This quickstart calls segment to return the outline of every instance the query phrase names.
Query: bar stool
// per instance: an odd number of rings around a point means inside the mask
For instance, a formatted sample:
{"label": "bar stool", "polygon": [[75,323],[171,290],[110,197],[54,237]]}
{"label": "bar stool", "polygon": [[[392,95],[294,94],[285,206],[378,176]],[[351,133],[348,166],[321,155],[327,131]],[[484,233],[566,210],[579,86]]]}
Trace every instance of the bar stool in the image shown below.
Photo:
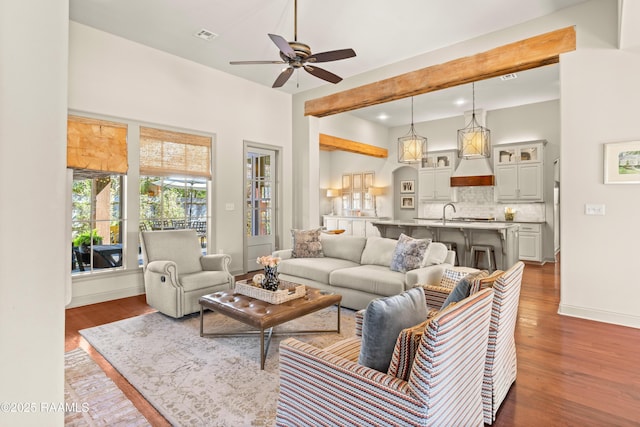
{"label": "bar stool", "polygon": [[456,252],[455,253],[455,261],[454,265],[458,266],[459,264],[460,266],[459,262],[457,250],[457,244],[454,242],[439,242],[446,246],[448,250]]}
{"label": "bar stool", "polygon": [[496,268],[496,259],[494,247],[490,245],[471,245],[470,256],[473,268],[478,268],[478,263],[480,255],[485,254],[489,272],[492,273]]}

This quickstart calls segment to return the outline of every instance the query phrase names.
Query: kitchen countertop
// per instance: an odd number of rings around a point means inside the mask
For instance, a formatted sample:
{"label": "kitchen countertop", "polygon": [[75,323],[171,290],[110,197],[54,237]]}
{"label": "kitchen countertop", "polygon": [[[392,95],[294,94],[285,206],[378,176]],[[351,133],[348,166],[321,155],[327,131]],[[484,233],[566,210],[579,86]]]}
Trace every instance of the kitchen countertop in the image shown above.
{"label": "kitchen countertop", "polygon": [[497,221],[478,221],[456,220],[447,220],[445,225],[441,219],[415,219],[411,220],[399,220],[377,221],[373,221],[373,225],[390,226],[429,227],[438,228],[456,228],[494,230],[501,230],[513,227],[517,227],[517,224]]}
{"label": "kitchen countertop", "polygon": [[[496,223],[519,224],[545,224],[547,220],[519,220],[509,221],[498,219],[484,219],[476,221],[471,221],[466,218],[458,218],[455,217],[447,219],[447,223],[452,222],[481,222]],[[416,220],[420,220],[435,221],[442,222],[442,218],[413,218]]]}

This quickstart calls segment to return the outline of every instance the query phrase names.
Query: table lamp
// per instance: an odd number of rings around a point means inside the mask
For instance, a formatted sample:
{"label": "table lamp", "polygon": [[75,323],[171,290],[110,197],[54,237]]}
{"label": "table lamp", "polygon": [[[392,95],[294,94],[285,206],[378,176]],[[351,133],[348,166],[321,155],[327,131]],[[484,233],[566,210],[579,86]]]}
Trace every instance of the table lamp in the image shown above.
{"label": "table lamp", "polygon": [[329,215],[335,215],[334,206],[334,199],[341,196],[341,190],[339,189],[327,189],[326,197],[330,198],[331,202],[331,214]]}
{"label": "table lamp", "polygon": [[382,187],[369,187],[368,192],[368,194],[372,196],[374,205],[374,216],[377,217],[377,209],[376,196],[379,196],[384,194],[384,188]]}

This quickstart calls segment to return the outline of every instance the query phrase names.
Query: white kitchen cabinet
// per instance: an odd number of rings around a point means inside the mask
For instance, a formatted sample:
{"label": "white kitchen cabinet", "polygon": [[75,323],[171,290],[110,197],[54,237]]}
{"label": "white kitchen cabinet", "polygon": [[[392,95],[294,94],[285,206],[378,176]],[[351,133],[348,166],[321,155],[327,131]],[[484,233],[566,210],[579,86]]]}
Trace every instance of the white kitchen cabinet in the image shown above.
{"label": "white kitchen cabinet", "polygon": [[525,224],[521,223],[519,229],[519,259],[521,260],[542,262],[542,228],[540,224]]}
{"label": "white kitchen cabinet", "polygon": [[544,168],[543,155],[544,141],[536,141],[534,142],[501,145],[494,147],[493,157],[494,161],[494,172],[496,179],[496,187],[494,192],[496,201],[520,202],[540,202],[544,200],[543,173]]}
{"label": "white kitchen cabinet", "polygon": [[433,152],[429,153],[426,158],[422,161],[418,176],[418,193],[420,202],[443,201],[451,201],[454,197],[454,190],[450,185],[450,179],[455,167],[457,159],[457,153],[454,149],[449,151]]}

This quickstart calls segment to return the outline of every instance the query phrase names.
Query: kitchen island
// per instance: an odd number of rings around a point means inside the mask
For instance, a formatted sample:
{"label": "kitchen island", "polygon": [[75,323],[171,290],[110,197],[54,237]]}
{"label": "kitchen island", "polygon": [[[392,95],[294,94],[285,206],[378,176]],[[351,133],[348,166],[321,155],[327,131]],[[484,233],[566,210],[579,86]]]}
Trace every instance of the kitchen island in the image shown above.
{"label": "kitchen island", "polygon": [[408,220],[373,221],[372,225],[378,229],[382,237],[393,238],[397,239],[401,233],[416,238],[430,238],[434,241],[455,243],[457,247],[458,258],[461,265],[471,267],[470,250],[472,245],[490,245],[494,247],[497,269],[506,270],[519,260],[519,239],[518,232],[519,228],[518,224],[490,221],[480,221],[450,220],[445,221],[439,220],[427,220],[415,219]]}

